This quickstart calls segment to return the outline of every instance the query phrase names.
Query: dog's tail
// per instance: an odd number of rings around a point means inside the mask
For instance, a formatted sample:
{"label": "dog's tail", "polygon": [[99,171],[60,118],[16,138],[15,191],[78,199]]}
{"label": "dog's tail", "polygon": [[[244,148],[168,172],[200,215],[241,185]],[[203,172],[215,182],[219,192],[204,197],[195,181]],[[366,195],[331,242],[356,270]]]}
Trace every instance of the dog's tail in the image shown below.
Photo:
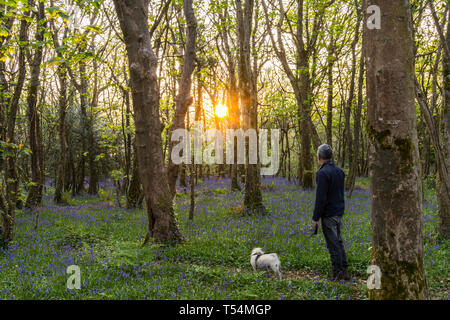
{"label": "dog's tail", "polygon": [[277,254],[276,253],[272,253],[272,254],[276,259],[277,261],[278,259],[278,263],[275,264],[275,270],[280,279],[282,278],[281,268],[281,264]]}

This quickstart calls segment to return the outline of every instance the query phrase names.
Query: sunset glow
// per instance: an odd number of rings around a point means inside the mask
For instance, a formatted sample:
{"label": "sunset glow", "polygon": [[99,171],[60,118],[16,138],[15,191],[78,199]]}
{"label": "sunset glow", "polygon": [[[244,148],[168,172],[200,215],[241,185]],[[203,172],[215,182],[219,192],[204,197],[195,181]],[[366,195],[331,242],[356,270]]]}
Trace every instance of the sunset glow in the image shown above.
{"label": "sunset glow", "polygon": [[219,118],[222,118],[226,116],[228,112],[227,106],[223,105],[224,104],[220,104],[216,106],[215,113]]}

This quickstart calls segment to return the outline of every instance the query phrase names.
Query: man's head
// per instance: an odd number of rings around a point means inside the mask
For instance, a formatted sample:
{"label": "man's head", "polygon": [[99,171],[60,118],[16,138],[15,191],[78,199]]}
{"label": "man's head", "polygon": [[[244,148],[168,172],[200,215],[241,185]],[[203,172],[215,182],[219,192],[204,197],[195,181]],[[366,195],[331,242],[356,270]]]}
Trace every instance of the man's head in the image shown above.
{"label": "man's head", "polygon": [[323,144],[318,148],[317,153],[317,159],[320,165],[332,159],[333,157],[333,152],[331,147],[327,144]]}

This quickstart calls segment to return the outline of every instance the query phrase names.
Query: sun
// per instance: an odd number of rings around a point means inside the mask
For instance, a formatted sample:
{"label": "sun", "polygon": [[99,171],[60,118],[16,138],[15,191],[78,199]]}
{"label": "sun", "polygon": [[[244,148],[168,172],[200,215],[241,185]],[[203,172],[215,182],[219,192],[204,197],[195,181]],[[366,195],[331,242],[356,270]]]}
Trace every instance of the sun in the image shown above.
{"label": "sun", "polygon": [[216,106],[215,113],[219,118],[222,118],[226,116],[228,112],[227,106],[222,104],[220,104]]}

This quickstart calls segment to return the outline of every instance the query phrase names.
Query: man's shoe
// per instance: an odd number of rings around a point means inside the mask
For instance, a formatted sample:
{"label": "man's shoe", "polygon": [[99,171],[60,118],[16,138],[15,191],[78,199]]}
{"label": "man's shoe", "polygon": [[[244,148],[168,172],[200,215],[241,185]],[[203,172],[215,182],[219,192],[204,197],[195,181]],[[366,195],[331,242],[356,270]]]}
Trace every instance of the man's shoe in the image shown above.
{"label": "man's shoe", "polygon": [[327,278],[329,282],[330,281],[340,281],[342,280],[347,281],[351,280],[351,278],[349,274],[347,269],[346,269],[342,272],[337,274],[333,273],[332,277],[331,275]]}

